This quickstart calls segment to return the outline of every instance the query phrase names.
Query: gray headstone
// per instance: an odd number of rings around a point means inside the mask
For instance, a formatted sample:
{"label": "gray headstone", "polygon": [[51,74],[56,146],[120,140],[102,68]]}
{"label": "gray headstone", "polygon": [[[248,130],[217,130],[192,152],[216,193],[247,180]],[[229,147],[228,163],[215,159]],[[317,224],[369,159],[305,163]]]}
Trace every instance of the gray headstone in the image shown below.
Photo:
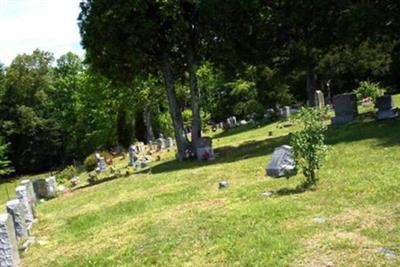
{"label": "gray headstone", "polygon": [[26,186],[21,185],[16,188],[16,198],[21,202],[24,212],[25,215],[25,219],[28,225],[33,223],[34,222],[34,218],[32,208],[30,204],[29,203],[27,190]]}
{"label": "gray headstone", "polygon": [[33,185],[36,196],[40,198],[51,198],[56,197],[57,193],[57,185],[56,178],[57,177],[53,176],[46,179],[38,179],[33,181]]}
{"label": "gray headstone", "polygon": [[107,169],[107,165],[105,160],[104,157],[100,157],[102,156],[98,153],[95,154],[95,155],[97,162],[97,169],[101,172],[105,171]]}
{"label": "gray headstone", "polygon": [[166,148],[165,139],[162,137],[161,137],[157,139],[157,148],[158,150],[162,150]]}
{"label": "gray headstone", "polygon": [[214,160],[215,158],[214,152],[212,146],[212,138],[210,137],[201,137],[203,138],[199,138],[196,145],[196,156],[198,160]]}
{"label": "gray headstone", "polygon": [[134,145],[131,145],[129,148],[129,164],[130,166],[134,166],[136,165],[136,161],[138,160],[136,148]]}
{"label": "gray headstone", "polygon": [[33,207],[37,200],[36,195],[34,191],[33,184],[31,180],[27,179],[28,180],[22,180],[20,184],[26,186],[28,195],[28,199],[32,207]]}
{"label": "gray headstone", "polygon": [[323,92],[319,90],[318,89],[315,93],[315,104],[317,108],[321,109],[325,107],[325,101]]}
{"label": "gray headstone", "polygon": [[9,214],[0,214],[0,267],[15,267],[19,265],[20,260],[15,232],[13,221]]}
{"label": "gray headstone", "polygon": [[275,148],[271,160],[267,166],[266,171],[267,175],[276,178],[287,176],[292,174],[295,168],[295,163],[293,149],[291,146],[283,145],[283,146]]}
{"label": "gray headstone", "polygon": [[398,112],[396,108],[393,108],[392,103],[392,99],[391,95],[383,95],[385,96],[381,96],[376,99],[376,105],[378,109],[377,114],[377,119],[380,120],[396,118],[398,116]]}
{"label": "gray headstone", "polygon": [[26,239],[28,235],[28,225],[26,224],[25,215],[22,203],[17,199],[7,201],[6,206],[7,211],[12,217],[13,221],[17,238],[21,240]]}
{"label": "gray headstone", "polygon": [[332,120],[332,124],[343,124],[351,122],[355,119],[358,114],[357,98],[355,93],[348,93],[346,94],[336,95],[333,99],[335,111],[335,116]]}
{"label": "gray headstone", "polygon": [[173,147],[174,143],[172,138],[170,137],[169,137],[165,139],[165,144],[166,148],[170,148]]}

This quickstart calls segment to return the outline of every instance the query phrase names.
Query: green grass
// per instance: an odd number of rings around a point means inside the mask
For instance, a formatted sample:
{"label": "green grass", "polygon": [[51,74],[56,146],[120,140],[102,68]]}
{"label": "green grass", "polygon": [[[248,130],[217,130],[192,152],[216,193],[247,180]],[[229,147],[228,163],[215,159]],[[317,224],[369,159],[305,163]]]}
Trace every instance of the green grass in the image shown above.
{"label": "green grass", "polygon": [[[255,129],[248,127],[225,133],[215,133],[214,144],[218,156],[215,161],[206,163],[172,161],[172,153],[162,154],[163,161],[155,163],[150,169],[130,176],[79,189],[70,194],[48,201],[38,206],[39,222],[34,229],[34,234],[38,239],[49,241],[46,245],[35,245],[23,255],[22,266],[234,266],[325,266],[331,264],[338,266],[400,266],[400,260],[400,120],[379,122],[363,119],[353,124],[337,127],[330,127],[328,131],[329,155],[323,169],[319,173],[320,180],[317,190],[298,193],[294,188],[304,180],[300,174],[290,179],[274,179],[265,177],[265,168],[275,147],[287,142],[287,135],[293,128],[279,128],[274,124]],[[380,247],[388,247],[399,255],[396,259],[387,258],[377,252]],[[230,184],[228,189],[218,190],[219,180],[227,180]],[[266,191],[280,192],[270,198],[263,198],[260,194]],[[326,217],[326,224],[317,224],[312,220],[317,216]],[[400,105],[400,97],[396,95],[395,102]],[[269,131],[273,132],[273,137],[266,137]]]}

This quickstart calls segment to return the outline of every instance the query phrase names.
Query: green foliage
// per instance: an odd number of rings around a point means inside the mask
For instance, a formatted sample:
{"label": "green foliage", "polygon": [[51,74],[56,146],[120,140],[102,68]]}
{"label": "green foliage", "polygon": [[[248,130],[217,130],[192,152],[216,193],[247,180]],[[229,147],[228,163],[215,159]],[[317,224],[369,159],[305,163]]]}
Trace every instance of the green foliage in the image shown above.
{"label": "green foliage", "polygon": [[375,102],[376,98],[383,95],[385,91],[385,89],[381,88],[378,83],[374,83],[367,81],[364,81],[360,82],[358,87],[355,91],[356,94],[358,99],[361,100],[364,98],[369,97]]}
{"label": "green foliage", "polygon": [[67,167],[57,174],[57,182],[63,184],[67,183],[67,182],[78,174],[78,172],[76,168],[72,165],[67,166]]}
{"label": "green foliage", "polygon": [[89,172],[94,170],[95,169],[97,165],[97,161],[94,153],[92,154],[91,154],[85,158],[84,163],[85,170]]}
{"label": "green foliage", "polygon": [[301,130],[292,134],[290,142],[294,150],[296,164],[296,168],[301,170],[306,178],[303,186],[308,187],[316,185],[318,178],[316,172],[321,167],[327,151],[327,147],[325,144],[325,136],[324,134],[327,128],[323,120],[323,112],[315,108],[302,108],[294,119],[301,125]]}
{"label": "green foliage", "polygon": [[0,138],[0,176],[8,175],[9,174],[13,172],[15,170],[10,166],[11,162],[7,159],[8,145],[9,144],[5,144],[3,138]]}

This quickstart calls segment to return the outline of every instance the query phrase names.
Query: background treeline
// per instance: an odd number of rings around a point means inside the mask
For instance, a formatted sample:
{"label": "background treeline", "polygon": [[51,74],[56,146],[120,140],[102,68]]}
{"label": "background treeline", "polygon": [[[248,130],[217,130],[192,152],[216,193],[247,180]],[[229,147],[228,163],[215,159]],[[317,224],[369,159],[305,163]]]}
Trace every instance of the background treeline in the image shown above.
{"label": "background treeline", "polygon": [[[395,1],[274,1],[236,0],[220,2],[210,1],[177,1],[155,2],[154,6],[138,5],[132,12],[144,15],[133,22],[129,16],[123,22],[124,11],[133,8],[128,1],[111,1],[85,1],[80,18],[82,31],[89,54],[86,65],[77,55],[69,53],[56,59],[48,52],[37,50],[32,53],[17,56],[9,66],[0,65],[0,155],[7,154],[17,172],[36,172],[66,166],[76,160],[80,161],[96,150],[105,150],[118,145],[126,147],[136,140],[149,141],[161,134],[174,136],[174,126],[170,115],[165,80],[156,60],[163,57],[157,51],[170,53],[174,87],[185,126],[190,126],[192,122],[191,70],[195,69],[203,129],[207,128],[211,121],[219,122],[232,115],[242,118],[252,113],[263,114],[267,108],[311,101],[315,89],[323,90],[326,97],[354,90],[361,81],[367,80],[378,83],[392,93],[399,91],[400,73],[400,46],[399,42],[400,4]],[[141,56],[135,73],[112,73],[125,69],[125,58],[130,53]],[[100,50],[108,44],[110,56],[103,59],[97,56],[97,40]],[[153,43],[139,40],[146,37],[153,38],[154,29],[160,30]],[[195,52],[195,62],[184,63],[188,52]],[[119,19],[121,32],[117,31],[108,20]],[[117,43],[125,37],[137,46],[128,49],[127,42]],[[96,17],[104,13],[102,9],[110,10],[108,17]],[[110,79],[121,74],[129,80]],[[166,24],[170,28],[163,33]],[[189,63],[197,68],[188,68]],[[151,24],[155,21],[165,24]],[[169,39],[161,42],[166,35]],[[9,144],[6,154],[5,144]]]}

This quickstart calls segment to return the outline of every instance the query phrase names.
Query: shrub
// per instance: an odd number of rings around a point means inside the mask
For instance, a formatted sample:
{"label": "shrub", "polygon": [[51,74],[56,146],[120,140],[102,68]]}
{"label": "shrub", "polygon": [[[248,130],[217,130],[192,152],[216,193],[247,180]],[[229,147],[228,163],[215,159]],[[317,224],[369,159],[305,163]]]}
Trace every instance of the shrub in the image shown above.
{"label": "shrub", "polygon": [[383,95],[385,91],[385,89],[380,87],[378,83],[374,83],[366,81],[363,81],[359,83],[359,87],[355,90],[355,92],[357,95],[358,100],[361,100],[368,97],[372,99],[373,102],[375,102],[376,98]]}
{"label": "shrub", "polygon": [[70,180],[71,179],[78,174],[77,169],[72,165],[70,165],[65,168],[65,169],[58,173],[57,178],[57,182],[63,184]]}
{"label": "shrub", "polygon": [[301,130],[292,134],[290,143],[293,147],[296,164],[296,168],[302,171],[306,179],[303,185],[306,188],[316,185],[318,179],[316,172],[321,167],[323,160],[326,156],[327,148],[325,144],[325,138],[324,134],[326,130],[326,126],[324,124],[323,115],[323,111],[313,108],[302,108],[294,117],[295,121],[300,124]]}
{"label": "shrub", "polygon": [[89,157],[88,155],[84,161],[84,164],[85,170],[89,172],[94,170],[95,169],[97,165],[97,161],[95,155],[96,154],[90,154]]}
{"label": "shrub", "polygon": [[[89,172],[94,170],[97,166],[97,161],[95,155],[95,153],[93,153],[86,157],[85,161],[84,159],[84,164],[85,170]],[[104,152],[100,152],[100,155],[105,158],[105,159],[110,158],[110,154],[108,152],[102,151]]]}

